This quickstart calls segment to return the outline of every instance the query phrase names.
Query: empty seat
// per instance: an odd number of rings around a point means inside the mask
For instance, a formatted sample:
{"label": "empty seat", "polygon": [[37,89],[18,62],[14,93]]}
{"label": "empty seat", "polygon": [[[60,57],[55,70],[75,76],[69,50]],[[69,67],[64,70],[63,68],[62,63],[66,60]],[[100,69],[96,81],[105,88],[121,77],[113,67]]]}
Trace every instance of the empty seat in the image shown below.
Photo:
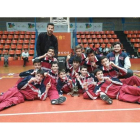
{"label": "empty seat", "polygon": [[97,39],[101,39],[101,35],[97,35],[96,37]]}
{"label": "empty seat", "polygon": [[7,39],[7,35],[2,35],[2,39],[6,40]]}
{"label": "empty seat", "polygon": [[138,34],[138,31],[136,30],[132,32],[135,34]]}
{"label": "empty seat", "polygon": [[24,40],[24,44],[29,44],[29,40]]}
{"label": "empty seat", "polygon": [[116,33],[115,35],[114,33],[112,36],[113,39],[116,39],[117,37]]}
{"label": "empty seat", "polygon": [[8,35],[8,39],[11,40],[13,39],[13,35]]}
{"label": "empty seat", "polygon": [[8,57],[9,62],[10,61],[13,61],[14,59],[14,57]]}
{"label": "empty seat", "polygon": [[80,35],[81,39],[85,39],[85,35],[81,35],[81,37]]}
{"label": "empty seat", "polygon": [[0,50],[3,50],[3,45],[0,44]]}
{"label": "empty seat", "polygon": [[100,39],[98,40],[100,44],[103,43],[103,39]]}
{"label": "empty seat", "polygon": [[21,55],[21,50],[16,50],[15,53],[17,56]]}
{"label": "empty seat", "polygon": [[109,33],[107,36],[108,39],[111,39],[112,37]]}
{"label": "empty seat", "polygon": [[140,48],[138,48],[138,52],[140,52]]}
{"label": "empty seat", "polygon": [[24,39],[25,36],[24,35],[20,35],[19,37],[20,39]]}
{"label": "empty seat", "polygon": [[93,43],[92,39],[88,39],[88,43],[90,44]]}
{"label": "empty seat", "polygon": [[35,35],[31,35],[31,39],[35,39]]}
{"label": "empty seat", "polygon": [[0,50],[0,56],[2,54],[2,50]]}
{"label": "empty seat", "polygon": [[14,38],[16,40],[18,40],[19,36],[20,35],[14,35],[13,39]]}
{"label": "empty seat", "polygon": [[34,55],[34,50],[29,50],[29,55]]}
{"label": "empty seat", "polygon": [[109,41],[111,44],[114,43],[114,39],[110,39]]}
{"label": "empty seat", "polygon": [[101,47],[104,48],[106,47],[106,44],[101,44]]}
{"label": "empty seat", "polygon": [[13,40],[12,43],[13,44],[17,44],[17,40]]}
{"label": "empty seat", "polygon": [[84,48],[87,48],[89,45],[88,44],[84,44]]}
{"label": "empty seat", "polygon": [[111,44],[109,44],[105,45],[109,48],[111,48]]}
{"label": "empty seat", "polygon": [[89,47],[92,48],[93,48],[94,44],[89,44]]}
{"label": "empty seat", "polygon": [[128,34],[133,34],[133,31],[128,31]]}
{"label": "empty seat", "polygon": [[22,45],[17,45],[17,49],[20,50],[22,49]]}
{"label": "empty seat", "polygon": [[80,36],[80,35],[76,35],[76,36],[79,40]]}
{"label": "empty seat", "polygon": [[108,39],[104,39],[104,43],[109,43],[109,40]]}
{"label": "empty seat", "polygon": [[9,50],[10,48],[10,46],[9,45],[5,45],[4,48],[4,49]]}
{"label": "empty seat", "polygon": [[106,36],[108,34],[110,34],[110,31],[105,31]]}
{"label": "empty seat", "polygon": [[21,36],[22,35],[25,35],[25,31],[20,31]]}
{"label": "empty seat", "polygon": [[31,40],[30,42],[31,44],[35,44],[35,40]]}
{"label": "empty seat", "polygon": [[131,39],[129,38],[131,38],[131,34],[127,34],[127,38]]}
{"label": "empty seat", "polygon": [[107,38],[106,35],[102,35],[103,40],[104,39]]}
{"label": "empty seat", "polygon": [[80,35],[80,32],[76,32],[77,35]]}
{"label": "empty seat", "polygon": [[80,33],[81,35],[86,33],[82,31]]}
{"label": "empty seat", "polygon": [[23,49],[28,49],[28,45],[23,45]]}
{"label": "empty seat", "polygon": [[15,31],[15,34],[18,35],[21,33],[19,31]]}
{"label": "empty seat", "polygon": [[35,35],[35,32],[31,32],[31,35]]}
{"label": "empty seat", "polygon": [[4,31],[3,34],[8,35],[8,31]]}
{"label": "empty seat", "polygon": [[30,45],[29,47],[30,49],[34,49],[35,45]]}
{"label": "empty seat", "polygon": [[94,31],[90,31],[90,34],[93,35],[94,33]]}
{"label": "empty seat", "polygon": [[85,43],[83,44],[87,43],[87,39],[82,39],[82,43]]}
{"label": "empty seat", "polygon": [[136,38],[136,34],[132,34],[131,38]]}
{"label": "empty seat", "polygon": [[140,46],[140,44],[136,43],[134,45],[135,48],[139,48]]}
{"label": "empty seat", "polygon": [[92,34],[94,35],[91,35],[91,38],[94,39],[96,38],[96,35]]}
{"label": "empty seat", "polygon": [[11,45],[11,40],[6,40],[5,43],[9,45]]}
{"label": "empty seat", "polygon": [[30,39],[30,35],[25,35],[25,39],[29,39],[28,40]]}
{"label": "empty seat", "polygon": [[10,56],[14,56],[15,52],[14,50],[9,50],[9,54]]}
{"label": "empty seat", "polygon": [[95,44],[95,48],[99,48],[100,46],[100,44]]}
{"label": "empty seat", "polygon": [[114,31],[110,31],[110,34],[113,35],[114,33]]}
{"label": "empty seat", "polygon": [[30,35],[31,33],[32,32],[26,31],[26,35]]}
{"label": "empty seat", "polygon": [[28,59],[28,60],[32,60],[33,58],[33,56],[29,56]]}
{"label": "empty seat", "polygon": [[124,31],[124,34],[128,34],[128,31]]}
{"label": "empty seat", "polygon": [[137,38],[140,38],[140,34],[137,34]]}
{"label": "empty seat", "polygon": [[9,35],[14,35],[14,31],[9,31]]}
{"label": "empty seat", "polygon": [[91,32],[87,31],[86,30],[85,35],[89,35],[90,33]]}
{"label": "empty seat", "polygon": [[81,39],[77,39],[77,41],[80,45],[81,42]]}
{"label": "empty seat", "polygon": [[90,39],[90,35],[86,35],[86,38],[89,39]]}
{"label": "empty seat", "polygon": [[114,42],[120,42],[120,40],[119,39],[115,39]]}
{"label": "empty seat", "polygon": [[3,50],[2,54],[5,55],[3,54],[8,53],[8,50]]}
{"label": "empty seat", "polygon": [[100,31],[101,36],[102,35],[106,33],[104,31]]}
{"label": "empty seat", "polygon": [[0,31],[0,35],[4,34],[3,33],[3,31]]}
{"label": "empty seat", "polygon": [[12,50],[16,49],[16,45],[12,44],[11,47]]}
{"label": "empty seat", "polygon": [[135,41],[135,39],[130,39],[130,42],[134,43]]}
{"label": "empty seat", "polygon": [[135,42],[138,42],[139,44],[140,40],[140,39],[137,38],[136,40],[135,38]]}
{"label": "empty seat", "polygon": [[99,31],[95,31],[94,33],[95,35],[99,35],[101,33]]}
{"label": "empty seat", "polygon": [[93,43],[98,43],[98,39],[93,39]]}
{"label": "empty seat", "polygon": [[23,40],[19,40],[18,42],[19,44],[23,44]]}
{"label": "empty seat", "polygon": [[5,40],[0,40],[1,45],[2,44],[5,44]]}

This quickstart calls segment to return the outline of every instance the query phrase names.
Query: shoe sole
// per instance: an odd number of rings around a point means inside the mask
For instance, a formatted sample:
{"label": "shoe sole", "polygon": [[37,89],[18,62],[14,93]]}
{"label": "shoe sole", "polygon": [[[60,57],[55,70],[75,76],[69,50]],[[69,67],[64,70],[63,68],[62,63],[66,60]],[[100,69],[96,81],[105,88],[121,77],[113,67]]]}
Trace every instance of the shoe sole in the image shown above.
{"label": "shoe sole", "polygon": [[[63,97],[59,97],[57,100],[53,100],[52,99],[51,104],[55,105],[53,104],[61,104],[66,101],[66,97],[62,96]],[[55,101],[55,103],[52,102]]]}
{"label": "shoe sole", "polygon": [[113,103],[112,99],[111,99],[106,95],[101,95],[101,97],[100,98],[106,102],[108,104],[112,104]]}

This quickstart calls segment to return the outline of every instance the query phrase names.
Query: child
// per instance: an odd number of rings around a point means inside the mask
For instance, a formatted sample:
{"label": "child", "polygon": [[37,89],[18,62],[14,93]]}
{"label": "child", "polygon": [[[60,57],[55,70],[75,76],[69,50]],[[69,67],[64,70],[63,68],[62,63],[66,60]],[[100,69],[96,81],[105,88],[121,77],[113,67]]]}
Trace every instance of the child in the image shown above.
{"label": "child", "polygon": [[100,66],[101,66],[100,57],[101,56],[95,56],[95,54],[93,50],[92,49],[88,49],[87,52],[87,57],[88,57],[85,62],[84,64],[87,66],[88,70],[89,73],[93,73],[94,70]]}
{"label": "child", "polygon": [[54,47],[49,47],[49,49],[47,53],[41,56],[37,57],[37,59],[41,59],[42,63],[41,61],[42,68],[46,70],[50,70],[51,68],[51,63],[55,61],[57,61],[57,59],[53,56],[55,55],[54,52]]}
{"label": "child", "polygon": [[[140,82],[138,82],[137,81],[136,86],[128,85],[124,84],[119,81],[119,79],[116,79],[116,81],[113,80],[108,77],[103,77],[103,71],[99,69],[96,69],[94,73],[96,76],[99,82],[97,84],[94,91],[95,94],[98,95],[101,93],[103,93],[109,96],[110,98],[115,99],[115,98],[121,101],[129,102],[134,103],[140,103],[140,88],[137,87],[135,87],[140,85]],[[127,79],[131,80],[133,78],[131,77]]]}
{"label": "child", "polygon": [[72,81],[70,77],[71,76],[66,75],[66,73],[64,69],[63,69],[61,70],[60,70],[58,74],[59,74],[59,76],[57,84],[57,89],[60,96],[64,94],[62,93],[66,93],[71,92],[72,88]]}
{"label": "child", "polygon": [[51,104],[59,104],[63,103],[66,99],[66,97],[62,96],[64,97],[59,97],[59,96],[56,86],[57,86],[58,76],[58,64],[57,62],[53,62],[51,68],[51,70],[47,72],[45,72],[44,76],[45,74],[44,85],[47,85],[48,82],[50,82],[51,86],[48,92],[48,97],[50,98],[51,102]]}
{"label": "child", "polygon": [[80,72],[80,68],[81,58],[77,56],[73,58],[73,62],[74,63],[70,64],[69,63],[70,56],[68,55],[66,60],[68,71],[69,69],[70,77],[73,78],[71,79],[75,81],[76,76],[75,75],[75,74]]}
{"label": "child", "polygon": [[8,65],[8,59],[9,57],[8,52],[9,51],[5,50],[4,59],[4,66],[7,67]]}
{"label": "child", "polygon": [[50,88],[50,86],[49,84],[45,87],[44,83],[43,85],[44,71],[42,70],[38,70],[35,76],[36,77],[28,76],[21,81],[18,85],[11,88],[7,91],[1,96],[0,97],[0,110],[4,110],[3,109],[11,106],[14,105],[24,102],[24,100],[32,100],[36,99],[45,100],[46,98],[47,93],[49,88]]}
{"label": "child", "polygon": [[25,67],[26,66],[26,62],[30,62],[28,60],[29,54],[27,49],[24,49],[24,52],[22,52],[22,58],[24,62],[23,67]]}
{"label": "child", "polygon": [[125,76],[127,74],[127,70],[124,68],[120,67],[116,65],[112,62],[109,62],[109,60],[106,56],[102,56],[101,59],[101,64],[104,65],[100,68],[103,70],[104,77],[105,76],[113,78],[117,78],[120,76],[118,75]]}
{"label": "child", "polygon": [[83,53],[82,52],[83,48],[79,45],[78,44],[75,48],[75,52],[76,54],[74,56],[70,57],[69,62],[69,64],[72,64],[73,62],[74,57],[78,56],[81,57],[81,61],[80,66],[81,66],[85,63],[86,55]]}
{"label": "child", "polygon": [[87,83],[88,88],[93,89],[94,89],[96,83],[94,79],[95,78],[92,74],[88,73],[87,69],[88,68],[84,65],[80,67],[80,76],[77,72],[76,76],[76,80],[78,87],[79,90],[78,91],[79,93],[83,93],[84,89],[83,85],[86,81]]}

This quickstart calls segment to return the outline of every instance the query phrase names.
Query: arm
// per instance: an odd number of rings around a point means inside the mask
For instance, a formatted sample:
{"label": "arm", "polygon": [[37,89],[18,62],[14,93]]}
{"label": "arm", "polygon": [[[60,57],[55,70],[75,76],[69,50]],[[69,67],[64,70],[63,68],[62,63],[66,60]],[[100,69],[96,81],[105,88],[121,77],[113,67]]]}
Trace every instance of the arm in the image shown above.
{"label": "arm", "polygon": [[21,77],[25,77],[31,75],[31,73],[35,70],[27,70],[29,71],[22,72],[18,75]]}
{"label": "arm", "polygon": [[131,63],[129,57],[127,56],[124,61],[124,67],[125,69],[129,69],[131,67]]}
{"label": "arm", "polygon": [[58,53],[58,42],[57,38],[56,38],[54,46],[55,50],[55,56],[57,59]]}
{"label": "arm", "polygon": [[40,52],[41,48],[41,45],[40,47],[41,43],[41,34],[39,34],[37,41],[37,45],[36,49],[37,53],[37,56],[41,56],[41,50]]}

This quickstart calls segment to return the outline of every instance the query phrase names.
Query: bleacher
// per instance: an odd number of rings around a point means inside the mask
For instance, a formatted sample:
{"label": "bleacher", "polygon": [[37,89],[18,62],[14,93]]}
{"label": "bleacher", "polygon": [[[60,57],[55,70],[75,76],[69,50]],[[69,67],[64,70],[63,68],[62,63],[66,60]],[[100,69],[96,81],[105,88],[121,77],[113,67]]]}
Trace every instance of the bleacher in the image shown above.
{"label": "bleacher", "polygon": [[9,60],[13,60],[17,58],[19,60],[21,60],[21,55],[24,49],[27,49],[29,53],[29,60],[31,60],[32,59],[34,55],[35,39],[35,32],[21,31],[0,31],[0,47],[1,61],[3,61],[4,60],[3,55],[5,52],[6,51],[7,51],[10,57],[9,56]]}

